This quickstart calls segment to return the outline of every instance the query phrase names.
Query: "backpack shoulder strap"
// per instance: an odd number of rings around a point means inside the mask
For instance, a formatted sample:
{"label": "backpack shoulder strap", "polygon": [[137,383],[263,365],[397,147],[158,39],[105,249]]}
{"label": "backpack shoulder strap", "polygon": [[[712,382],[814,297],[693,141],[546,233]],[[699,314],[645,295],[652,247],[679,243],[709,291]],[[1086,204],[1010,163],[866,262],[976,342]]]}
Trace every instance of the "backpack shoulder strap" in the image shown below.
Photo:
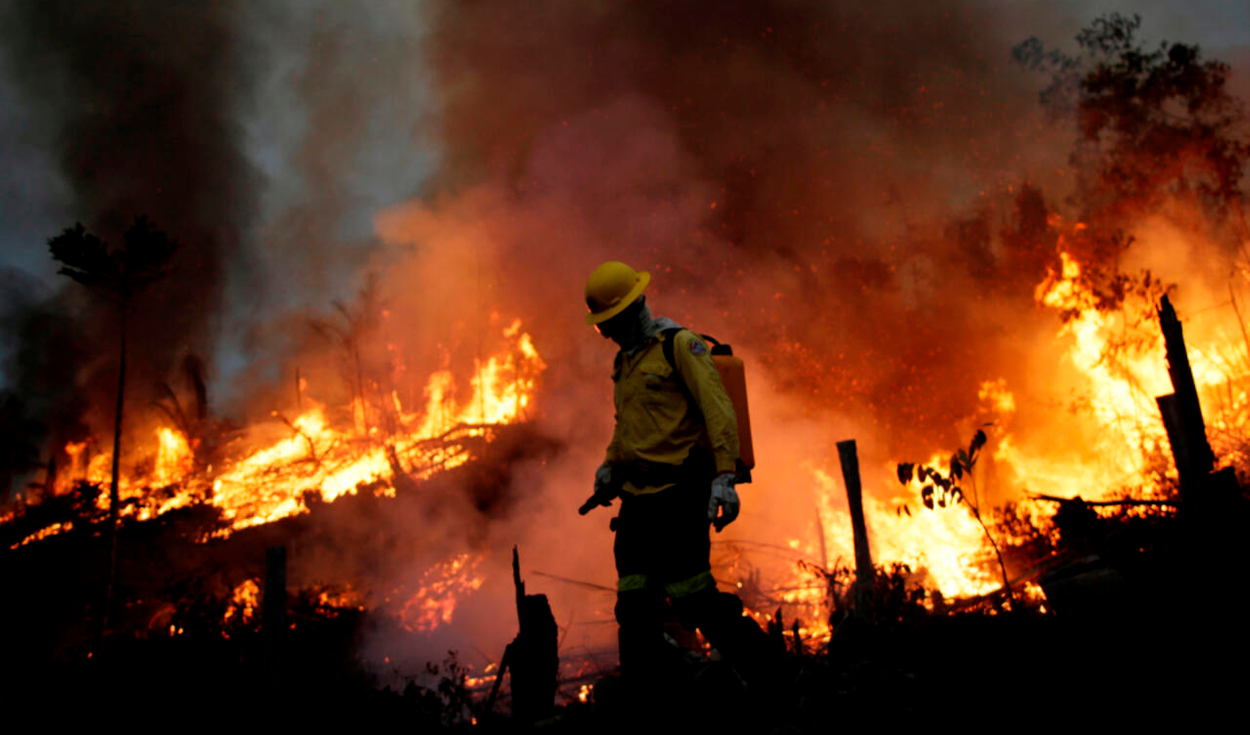
{"label": "backpack shoulder strap", "polygon": [[674,342],[676,334],[684,329],[683,327],[673,327],[661,330],[660,335],[662,335],[662,351],[666,361],[671,368],[676,369],[674,350]]}

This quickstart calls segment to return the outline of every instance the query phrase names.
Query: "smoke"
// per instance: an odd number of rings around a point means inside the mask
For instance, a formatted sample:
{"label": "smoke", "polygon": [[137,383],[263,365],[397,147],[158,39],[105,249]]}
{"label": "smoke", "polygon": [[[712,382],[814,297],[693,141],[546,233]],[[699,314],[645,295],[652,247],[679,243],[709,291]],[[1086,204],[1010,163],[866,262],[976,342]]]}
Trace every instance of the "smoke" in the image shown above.
{"label": "smoke", "polygon": [[[70,194],[63,208],[115,246],[134,217],[145,214],[182,244],[169,275],[143,295],[132,314],[130,350],[131,379],[141,402],[182,353],[208,351],[217,322],[224,263],[238,248],[255,212],[254,199],[260,182],[238,147],[239,131],[231,103],[246,91],[247,79],[231,26],[229,3],[193,6],[129,2],[89,6],[60,2],[23,2],[8,8],[4,33],[12,79],[26,116],[45,130],[59,174]],[[13,358],[22,364],[9,372],[17,392],[33,401],[54,403],[44,415],[60,441],[82,438],[82,428],[56,420],[63,415],[88,422],[100,433],[107,424],[105,407],[116,386],[117,315],[103,300],[73,311],[56,306],[85,301],[69,294],[56,297],[43,308],[60,313],[55,328],[20,332]],[[47,386],[49,364],[65,382]],[[21,244],[31,251],[47,248],[40,239]]]}
{"label": "smoke", "polygon": [[[309,316],[330,313],[333,301],[350,302],[367,280],[366,262],[379,244],[372,227],[372,214],[379,208],[415,195],[439,151],[419,129],[428,105],[421,59],[423,24],[416,4],[394,0],[354,8],[333,1],[247,3],[236,12],[235,28],[255,57],[250,69],[256,92],[243,108],[247,123],[246,149],[250,159],[266,173],[268,185],[260,199],[262,211],[245,258],[233,264],[227,287],[225,326],[216,355],[223,386],[220,409],[235,416],[253,415],[264,387],[290,388],[292,363],[304,362]],[[264,412],[273,407],[272,402],[261,400]]]}
{"label": "smoke", "polygon": [[555,365],[580,361],[592,339],[572,333],[582,280],[597,263],[612,257],[656,272],[651,300],[658,312],[730,341],[758,358],[756,378],[805,403],[810,414],[853,413],[896,452],[923,442],[952,441],[984,375],[995,370],[1008,318],[1033,321],[1032,290],[1048,264],[1026,250],[1045,246],[1043,238],[1020,236],[1032,202],[1019,193],[1026,181],[1051,177],[1029,165],[1044,154],[1063,156],[1063,137],[1039,134],[1035,92],[1008,59],[1011,39],[973,3],[944,2],[913,8],[870,9],[853,3],[722,3],[682,7],[648,2],[606,5],[592,11],[573,3],[520,9],[505,3],[436,4],[428,48],[441,103],[437,129],[446,149],[439,177],[445,192],[379,216],[381,238],[424,250],[386,271],[405,284],[443,244],[463,265],[435,291],[436,325],[449,322],[442,309],[466,307],[443,290],[484,288],[523,317],[542,315],[539,344],[555,350]]}

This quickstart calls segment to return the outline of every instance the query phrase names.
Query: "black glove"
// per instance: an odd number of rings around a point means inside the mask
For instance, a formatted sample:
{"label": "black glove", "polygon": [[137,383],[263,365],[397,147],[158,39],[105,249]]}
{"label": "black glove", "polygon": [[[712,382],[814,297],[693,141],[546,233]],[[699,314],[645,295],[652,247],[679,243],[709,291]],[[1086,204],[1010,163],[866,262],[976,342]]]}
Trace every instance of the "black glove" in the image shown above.
{"label": "black glove", "polygon": [[605,462],[595,471],[594,491],[592,495],[578,510],[579,515],[585,515],[595,508],[601,506],[606,507],[611,505],[611,501],[619,495],[619,485],[613,482],[613,474],[611,466]]}

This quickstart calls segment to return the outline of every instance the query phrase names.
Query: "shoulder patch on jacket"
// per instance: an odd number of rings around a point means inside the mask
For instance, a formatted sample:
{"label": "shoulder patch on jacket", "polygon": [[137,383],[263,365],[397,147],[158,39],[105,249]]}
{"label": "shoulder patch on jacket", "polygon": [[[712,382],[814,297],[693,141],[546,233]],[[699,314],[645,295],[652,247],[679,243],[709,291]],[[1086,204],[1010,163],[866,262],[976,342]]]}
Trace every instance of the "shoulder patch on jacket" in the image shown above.
{"label": "shoulder patch on jacket", "polygon": [[707,353],[707,348],[701,340],[694,338],[689,343],[690,352],[696,356],[702,356]]}

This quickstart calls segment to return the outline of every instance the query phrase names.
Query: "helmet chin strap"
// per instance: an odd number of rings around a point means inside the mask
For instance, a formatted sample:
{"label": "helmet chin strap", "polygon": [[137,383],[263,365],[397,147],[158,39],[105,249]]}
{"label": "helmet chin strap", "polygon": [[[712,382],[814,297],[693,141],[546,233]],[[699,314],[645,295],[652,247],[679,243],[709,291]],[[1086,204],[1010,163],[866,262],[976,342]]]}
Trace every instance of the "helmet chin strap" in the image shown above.
{"label": "helmet chin strap", "polygon": [[661,328],[652,316],[649,308],[645,302],[645,297],[640,296],[637,302],[629,307],[611,321],[620,322],[611,325],[607,335],[628,354],[632,355],[647,344]]}

